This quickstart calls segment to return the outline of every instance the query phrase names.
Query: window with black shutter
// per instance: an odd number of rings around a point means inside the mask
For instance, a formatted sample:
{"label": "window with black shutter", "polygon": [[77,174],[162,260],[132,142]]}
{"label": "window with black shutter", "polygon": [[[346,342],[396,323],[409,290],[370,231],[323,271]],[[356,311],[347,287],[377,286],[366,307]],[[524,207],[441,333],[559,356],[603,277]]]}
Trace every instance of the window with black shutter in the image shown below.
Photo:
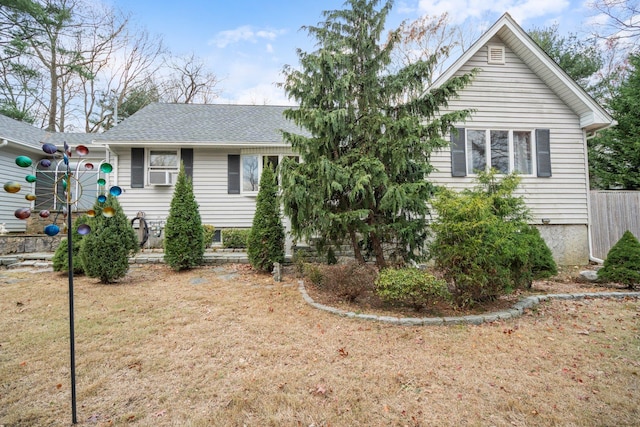
{"label": "window with black shutter", "polygon": [[228,155],[228,194],[240,194],[240,155]]}
{"label": "window with black shutter", "polygon": [[145,164],[145,148],[131,148],[131,188],[144,188]]}
{"label": "window with black shutter", "polygon": [[467,175],[466,156],[466,151],[465,128],[459,128],[451,131],[451,172],[453,177],[463,177]]}

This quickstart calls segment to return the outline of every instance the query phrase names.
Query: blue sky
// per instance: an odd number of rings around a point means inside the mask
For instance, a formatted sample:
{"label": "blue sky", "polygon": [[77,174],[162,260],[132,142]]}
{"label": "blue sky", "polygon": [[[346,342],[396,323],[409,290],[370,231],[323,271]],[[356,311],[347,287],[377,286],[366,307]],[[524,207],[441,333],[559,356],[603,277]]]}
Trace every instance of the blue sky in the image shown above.
{"label": "blue sky", "polygon": [[[322,18],[322,11],[343,8],[344,0],[132,0],[110,0],[117,7],[132,14],[134,21],[152,34],[161,35],[169,49],[176,55],[187,55],[194,53],[203,59],[220,79],[218,87],[221,93],[217,103],[287,105],[292,104],[274,83],[282,80],[281,70],[284,64],[297,65],[296,47],[310,52],[313,41],[300,28],[305,25],[316,25]],[[586,5],[587,0],[397,0],[386,24],[390,28],[395,27],[403,20],[412,20],[425,14],[434,15],[448,11],[453,22],[471,29],[475,34],[495,22],[504,12],[508,12],[526,29],[558,23],[561,31],[581,34],[593,13]]]}

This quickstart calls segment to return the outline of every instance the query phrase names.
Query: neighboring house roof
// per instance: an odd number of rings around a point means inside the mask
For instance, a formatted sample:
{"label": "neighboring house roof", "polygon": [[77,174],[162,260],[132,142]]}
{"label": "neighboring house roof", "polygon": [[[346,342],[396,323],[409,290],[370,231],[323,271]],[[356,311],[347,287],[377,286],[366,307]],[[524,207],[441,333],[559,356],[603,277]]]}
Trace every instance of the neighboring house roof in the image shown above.
{"label": "neighboring house roof", "polygon": [[225,145],[230,146],[285,145],[280,129],[296,133],[302,133],[301,129],[283,116],[283,112],[293,107],[281,106],[256,105],[188,104],[172,104],[154,103],[143,108],[110,130],[95,137],[94,143],[114,145],[120,145],[167,143],[197,145]]}
{"label": "neighboring house roof", "polygon": [[40,149],[41,143],[46,133],[42,130],[35,127],[27,123],[21,122],[5,116],[0,115],[0,140],[4,140],[24,146],[31,149]]}
{"label": "neighboring house roof", "polygon": [[580,127],[589,132],[594,132],[600,129],[610,126],[615,123],[612,117],[592,98],[554,61],[544,51],[513,19],[510,14],[506,13],[486,32],[433,83],[435,88],[455,75],[463,65],[495,36],[499,37],[542,81],[580,117]]}
{"label": "neighboring house roof", "polygon": [[95,135],[91,134],[77,133],[51,133],[24,122],[18,121],[0,114],[0,141],[5,140],[25,147],[29,149],[40,150],[43,143],[48,142],[60,146],[66,141],[70,146],[74,146],[82,144],[90,144]]}

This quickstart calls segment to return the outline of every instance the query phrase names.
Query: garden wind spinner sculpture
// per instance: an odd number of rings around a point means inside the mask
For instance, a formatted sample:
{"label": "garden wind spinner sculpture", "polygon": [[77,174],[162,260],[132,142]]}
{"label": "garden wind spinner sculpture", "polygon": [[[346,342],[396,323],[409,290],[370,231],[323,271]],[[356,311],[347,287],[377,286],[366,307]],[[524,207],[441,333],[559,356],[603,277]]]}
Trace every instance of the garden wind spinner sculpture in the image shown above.
{"label": "garden wind spinner sculpture", "polygon": [[[61,212],[66,221],[68,263],[69,295],[70,353],[70,360],[72,419],[73,424],[77,424],[75,368],[74,310],[73,299],[73,263],[72,206],[77,207],[82,199],[83,191],[84,174],[90,172],[95,176],[94,165],[82,159],[90,153],[85,145],[78,145],[75,149],[75,153],[80,159],[73,169],[70,160],[72,153],[69,145],[65,142],[62,153],[54,144],[46,143],[42,145],[43,152],[49,156],[39,160],[35,165],[32,159],[26,156],[18,156],[15,161],[19,167],[32,170],[24,178],[31,188],[37,185],[38,175],[42,177],[49,176],[43,172],[49,171],[55,162],[55,173],[51,179],[53,196],[52,202],[54,207],[61,206],[53,218],[53,223],[44,227],[44,233],[50,236],[55,236],[61,231],[61,227],[56,223],[58,216]],[[97,202],[102,203],[107,201],[106,180],[101,176],[111,173],[113,168],[109,163],[101,162],[97,174]],[[15,217],[22,220],[28,219],[32,214],[32,206],[35,207],[37,198],[35,192],[29,192],[24,198],[30,203],[30,207],[18,208],[14,213]],[[22,189],[22,184],[15,181],[4,183],[4,190],[9,193],[19,193]],[[90,225],[82,224],[77,229],[78,234],[85,235],[91,232]],[[115,215],[115,210],[111,207],[105,207],[102,211],[102,216],[111,217]],[[119,196],[123,190],[117,186],[112,186],[108,192],[115,197]],[[47,209],[41,209],[38,214],[43,219],[51,218],[52,213]],[[93,209],[89,209],[86,214],[90,217],[97,215]]]}

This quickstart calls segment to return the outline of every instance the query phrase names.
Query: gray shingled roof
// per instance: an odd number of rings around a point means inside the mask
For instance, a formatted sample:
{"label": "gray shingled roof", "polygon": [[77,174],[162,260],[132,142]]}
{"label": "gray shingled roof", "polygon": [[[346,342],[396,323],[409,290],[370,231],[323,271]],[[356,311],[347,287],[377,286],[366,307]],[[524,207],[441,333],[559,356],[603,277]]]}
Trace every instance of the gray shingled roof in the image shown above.
{"label": "gray shingled roof", "polygon": [[44,139],[46,132],[31,125],[23,122],[18,121],[2,115],[0,115],[0,138],[35,148],[40,148],[40,142]]}
{"label": "gray shingled roof", "polygon": [[60,146],[66,141],[69,145],[74,146],[82,144],[90,144],[95,136],[94,134],[78,133],[50,133],[29,124],[15,120],[0,114],[0,139],[4,139],[36,149],[40,149],[42,143],[47,142]]}
{"label": "gray shingled roof", "polygon": [[280,129],[298,133],[304,132],[283,116],[283,111],[293,107],[260,105],[182,104],[164,104],[156,103],[147,106],[108,131],[95,137],[94,143],[133,143],[148,142],[200,144],[254,144],[265,143],[282,144],[283,140]]}

